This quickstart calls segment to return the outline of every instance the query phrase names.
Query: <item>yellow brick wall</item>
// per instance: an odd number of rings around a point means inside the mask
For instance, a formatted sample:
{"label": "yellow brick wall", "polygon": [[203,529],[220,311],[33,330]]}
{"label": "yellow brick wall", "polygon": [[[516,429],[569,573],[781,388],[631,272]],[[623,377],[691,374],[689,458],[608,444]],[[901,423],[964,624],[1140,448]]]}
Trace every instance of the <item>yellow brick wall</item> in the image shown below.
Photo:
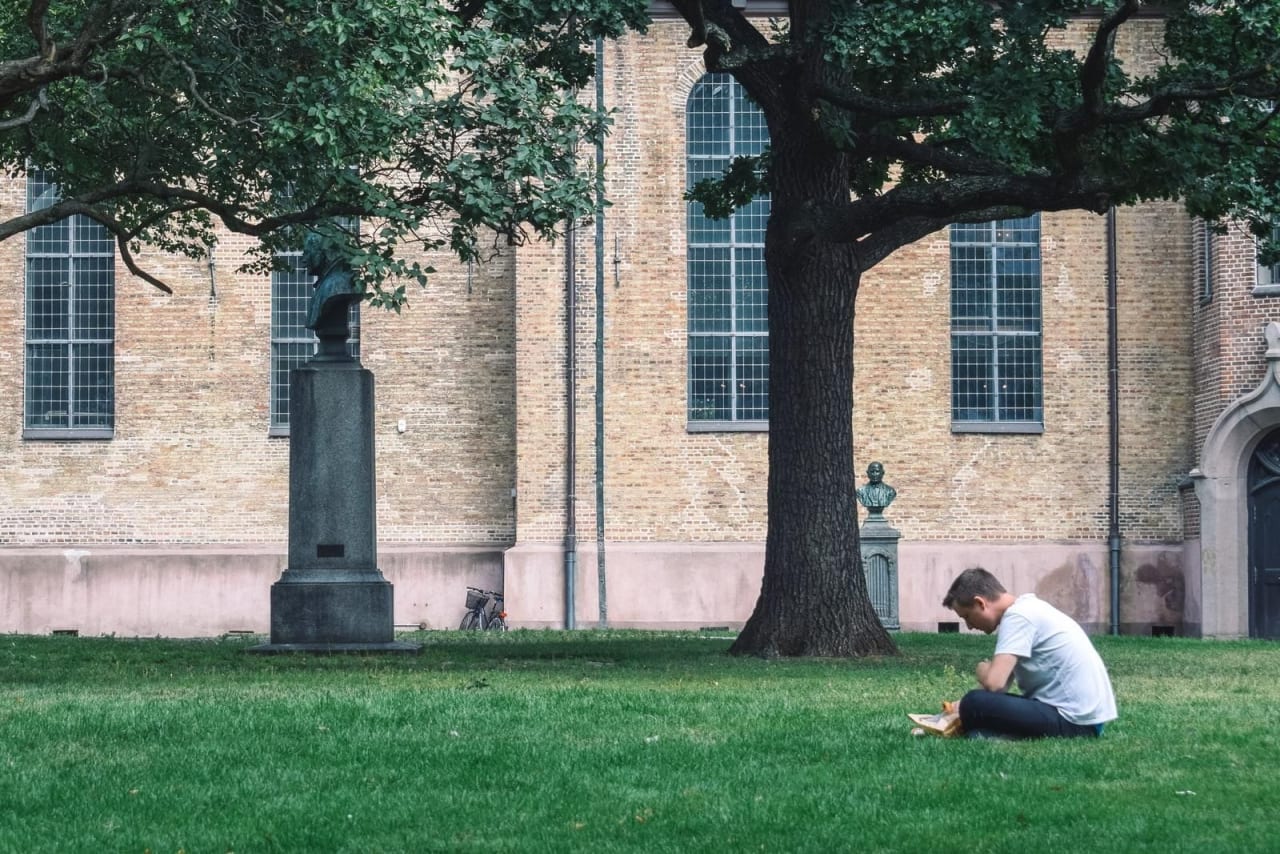
{"label": "yellow brick wall", "polygon": [[1198,453],[1215,419],[1233,401],[1254,391],[1266,373],[1264,325],[1280,318],[1280,297],[1255,295],[1257,256],[1253,238],[1243,227],[1233,226],[1227,234],[1213,237],[1213,297],[1208,303],[1195,305],[1195,338],[1198,387],[1195,429],[1195,447]]}
{"label": "yellow brick wall", "polygon": [[[888,514],[907,540],[1097,540],[1107,535],[1106,231],[1104,217],[1072,211],[1043,217],[1045,432],[1041,436],[950,433],[949,249],[945,231],[900,251],[863,278],[856,324],[855,457],[860,477],[870,459],[882,460],[900,497]],[[688,92],[703,70],[698,55],[685,49],[682,25],[659,23],[645,37],[626,38],[606,50],[606,99],[619,112],[606,149],[612,205],[605,214],[606,505],[607,539],[620,541],[752,541],[764,537],[767,433],[688,433],[685,428],[684,107]],[[1134,540],[1168,541],[1182,538],[1177,484],[1190,468],[1189,222],[1175,205],[1156,204],[1118,213],[1122,528]],[[520,541],[555,541],[564,536],[564,245],[521,251],[517,355]],[[589,225],[577,241],[578,435],[578,538],[594,538],[594,262]],[[1134,44],[1150,60],[1149,41]]]}
{"label": "yellow brick wall", "polygon": [[[101,543],[279,543],[287,538],[288,439],[269,436],[270,276],[239,273],[248,239],[227,235],[215,253],[215,300],[206,263],[143,251],[139,263],[175,289],[166,296],[116,264],[116,430],[111,441],[39,441],[22,439],[23,309],[23,237],[0,243],[0,333],[0,544]],[[361,354],[377,381],[378,521],[381,541],[507,544],[513,539],[514,429],[514,263],[501,256],[470,271],[446,259],[432,259],[442,271],[400,316],[364,309]],[[25,185],[18,180],[0,188],[0,217],[22,212]]]}
{"label": "yellow brick wall", "polygon": [[[215,303],[204,263],[143,253],[139,260],[175,287],[174,296],[161,295],[117,266],[117,435],[107,442],[40,442],[22,440],[22,245],[20,238],[0,244],[0,272],[11,285],[0,292],[0,543],[179,543],[282,542],[286,525],[287,441],[268,437],[269,279],[235,273],[246,244],[230,237],[217,254]],[[949,419],[949,270],[945,231],[902,250],[865,277],[858,304],[855,433],[858,479],[869,460],[882,460],[900,497],[887,514],[907,540],[1092,541],[1106,536],[1105,220],[1089,213],[1046,214],[1043,230],[1045,433],[1037,436],[951,434]],[[565,242],[528,246],[471,270],[433,258],[441,272],[401,316],[365,310],[362,359],[378,379],[379,535],[384,542],[494,543],[557,542],[565,535]],[[684,100],[703,68],[682,24],[657,22],[646,36],[630,36],[606,48],[606,101],[618,114],[606,149],[612,205],[605,213],[606,515],[608,540],[676,542],[758,541],[764,538],[767,433],[686,432]],[[1175,206],[1162,203],[1119,213],[1123,512],[1125,533],[1133,539],[1164,541],[1181,538],[1177,483],[1190,467],[1189,224]],[[577,234],[577,527],[580,540],[595,537],[594,428],[595,262],[591,223]],[[0,216],[22,210],[22,184],[0,186]]]}

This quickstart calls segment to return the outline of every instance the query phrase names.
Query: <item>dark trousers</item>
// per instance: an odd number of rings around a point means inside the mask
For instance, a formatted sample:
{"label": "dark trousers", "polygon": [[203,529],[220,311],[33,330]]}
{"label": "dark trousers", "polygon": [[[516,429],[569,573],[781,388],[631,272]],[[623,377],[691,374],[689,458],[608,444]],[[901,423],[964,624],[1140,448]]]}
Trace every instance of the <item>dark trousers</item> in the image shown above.
{"label": "dark trousers", "polygon": [[1012,694],[977,689],[965,694],[960,705],[960,717],[966,735],[973,737],[1005,737],[1018,739],[1048,737],[1096,737],[1098,733],[1096,726],[1075,724],[1068,721],[1053,707],[1035,700]]}

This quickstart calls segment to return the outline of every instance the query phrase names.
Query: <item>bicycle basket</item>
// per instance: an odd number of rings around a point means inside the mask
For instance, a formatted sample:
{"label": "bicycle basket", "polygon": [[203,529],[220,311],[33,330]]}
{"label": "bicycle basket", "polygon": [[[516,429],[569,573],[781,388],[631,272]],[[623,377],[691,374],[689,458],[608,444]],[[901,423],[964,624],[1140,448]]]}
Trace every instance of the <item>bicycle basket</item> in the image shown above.
{"label": "bicycle basket", "polygon": [[466,596],[466,608],[469,610],[478,609],[484,606],[487,602],[489,597],[480,591],[468,589]]}

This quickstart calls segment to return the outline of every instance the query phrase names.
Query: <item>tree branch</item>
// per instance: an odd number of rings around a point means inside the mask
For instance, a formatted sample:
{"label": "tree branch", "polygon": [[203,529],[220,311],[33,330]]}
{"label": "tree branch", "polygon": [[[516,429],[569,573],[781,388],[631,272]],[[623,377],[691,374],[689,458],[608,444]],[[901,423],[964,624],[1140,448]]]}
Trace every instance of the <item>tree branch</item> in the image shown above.
{"label": "tree branch", "polygon": [[159,279],[143,270],[136,262],[128,246],[128,240],[124,234],[116,234],[117,247],[123,261],[132,274],[167,294],[173,294],[172,288]]}
{"label": "tree branch", "polygon": [[720,70],[729,56],[737,54],[741,59],[749,53],[768,54],[772,46],[764,36],[748,21],[740,10],[734,7],[726,0],[671,0],[671,4],[690,26],[691,34],[687,43],[690,48],[705,47],[704,58],[709,71]]}
{"label": "tree branch", "polygon": [[787,107],[786,98],[779,83],[790,48],[773,44],[728,0],[670,0],[671,4],[691,28],[689,47],[704,46],[703,57],[708,72],[730,71],[766,113],[775,115]]}
{"label": "tree branch", "polygon": [[0,223],[0,241],[7,239],[39,226],[51,224],[75,213],[81,213],[89,207],[82,202],[61,200],[48,207],[10,218]]}
{"label": "tree branch", "polygon": [[992,176],[1013,174],[1009,167],[997,161],[970,154],[964,154],[947,150],[923,141],[873,132],[858,137],[860,155],[864,153],[872,157],[887,156],[906,163],[929,167],[947,172],[969,175],[981,175]]}
{"label": "tree branch", "polygon": [[1138,11],[1140,3],[1129,0],[1102,22],[1081,70],[1082,104],[1060,116],[1054,124],[1053,139],[1061,160],[1071,168],[1077,167],[1082,158],[1078,148],[1081,139],[1091,131],[1103,126],[1133,124],[1166,115],[1175,107],[1202,100],[1218,100],[1229,94],[1268,99],[1280,97],[1280,83],[1275,79],[1276,68],[1280,61],[1280,48],[1275,49],[1263,62],[1216,80],[1186,81],[1171,83],[1152,92],[1146,100],[1135,103],[1106,105],[1103,89],[1106,70],[1112,56],[1115,30]]}
{"label": "tree branch", "polygon": [[952,100],[926,101],[915,103],[896,102],[873,97],[861,92],[840,91],[830,86],[822,85],[817,90],[815,97],[856,113],[868,114],[876,118],[889,119],[948,116],[960,114],[969,106],[967,99],[957,98]]}
{"label": "tree branch", "polygon": [[844,205],[829,207],[819,214],[816,227],[823,239],[839,243],[857,242],[860,247],[860,258],[881,260],[897,248],[954,222],[986,221],[1041,210],[1085,209],[1100,213],[1110,207],[1113,198],[1126,192],[1126,187],[1079,180],[1066,181],[1060,176],[968,176],[926,185],[900,185],[879,197],[858,199]]}
{"label": "tree branch", "polygon": [[117,17],[117,3],[113,0],[105,0],[87,11],[79,31],[69,45],[59,48],[49,36],[46,19],[49,0],[32,0],[27,13],[27,24],[37,42],[37,54],[25,59],[0,62],[0,110],[6,109],[20,96],[59,80],[85,76],[96,53],[103,47],[113,42],[134,23],[137,15],[130,13]]}
{"label": "tree branch", "polygon": [[180,59],[166,46],[162,44],[154,43],[173,64],[184,72],[188,80],[188,93],[196,103],[211,115],[233,127],[250,124],[256,126],[277,117],[284,113],[283,109],[274,115],[263,118],[253,117],[242,119],[237,119],[220,111],[207,101],[200,91],[198,77],[194,68],[188,63]]}
{"label": "tree branch", "polygon": [[56,52],[56,47],[49,38],[48,33],[46,19],[49,4],[49,0],[32,0],[28,8],[26,19],[27,26],[36,42],[39,55],[47,60],[52,60]]}
{"label": "tree branch", "polygon": [[1126,0],[1118,8],[1102,19],[1079,73],[1081,101],[1079,106],[1059,117],[1055,124],[1052,141],[1058,159],[1068,171],[1079,171],[1083,161],[1080,143],[1083,137],[1100,124],[1100,115],[1105,98],[1104,89],[1107,71],[1114,54],[1115,35],[1121,25],[1135,15],[1141,4],[1136,0]]}
{"label": "tree branch", "polygon": [[1266,82],[1267,75],[1274,74],[1276,66],[1280,61],[1280,48],[1270,55],[1265,63],[1217,81],[1172,84],[1157,90],[1145,101],[1127,106],[1116,105],[1101,111],[1097,123],[1103,125],[1131,124],[1168,114],[1173,106],[1199,101],[1218,100],[1229,94],[1268,100],[1280,98],[1280,81]]}
{"label": "tree branch", "polygon": [[[856,241],[859,261],[864,271],[884,260],[904,245],[915,242],[928,236],[951,224],[962,220],[920,216],[905,218],[887,229],[879,230]],[[984,222],[1029,214],[1025,208],[999,205],[972,212],[972,221]],[[971,218],[967,215],[963,219],[967,221]]]}
{"label": "tree branch", "polygon": [[128,243],[133,237],[120,222],[97,208],[81,200],[60,200],[48,207],[22,217],[17,217],[0,224],[0,240],[33,227],[52,223],[76,214],[82,215],[101,224],[114,236],[122,259],[132,274],[167,294],[172,294],[172,288],[159,279],[140,268],[128,247]]}
{"label": "tree branch", "polygon": [[1102,20],[1096,33],[1092,44],[1080,71],[1080,80],[1082,96],[1082,108],[1086,115],[1096,115],[1103,98],[1103,86],[1105,82],[1106,72],[1114,53],[1114,39],[1119,27],[1135,14],[1141,4],[1138,0],[1128,0]]}
{"label": "tree branch", "polygon": [[41,87],[37,91],[24,115],[13,119],[0,121],[0,131],[6,131],[31,123],[41,108],[48,108],[47,92],[45,87]]}

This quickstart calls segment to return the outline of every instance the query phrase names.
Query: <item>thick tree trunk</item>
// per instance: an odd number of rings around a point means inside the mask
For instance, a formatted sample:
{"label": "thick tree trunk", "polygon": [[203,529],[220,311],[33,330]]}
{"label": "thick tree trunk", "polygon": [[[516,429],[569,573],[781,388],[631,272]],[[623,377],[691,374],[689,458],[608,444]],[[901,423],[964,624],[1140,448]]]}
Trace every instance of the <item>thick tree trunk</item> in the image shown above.
{"label": "thick tree trunk", "polygon": [[[811,158],[801,163],[795,195],[776,192],[766,251],[769,278],[770,410],[767,544],[762,591],[753,613],[730,650],[735,654],[850,657],[896,653],[895,645],[873,611],[860,562],[852,439],[853,317],[859,270],[853,247],[796,238],[793,225],[804,210],[787,206],[787,197],[814,199],[812,182],[838,175],[842,164],[819,164]],[[847,192],[839,181],[833,189],[827,181],[825,192]]]}

